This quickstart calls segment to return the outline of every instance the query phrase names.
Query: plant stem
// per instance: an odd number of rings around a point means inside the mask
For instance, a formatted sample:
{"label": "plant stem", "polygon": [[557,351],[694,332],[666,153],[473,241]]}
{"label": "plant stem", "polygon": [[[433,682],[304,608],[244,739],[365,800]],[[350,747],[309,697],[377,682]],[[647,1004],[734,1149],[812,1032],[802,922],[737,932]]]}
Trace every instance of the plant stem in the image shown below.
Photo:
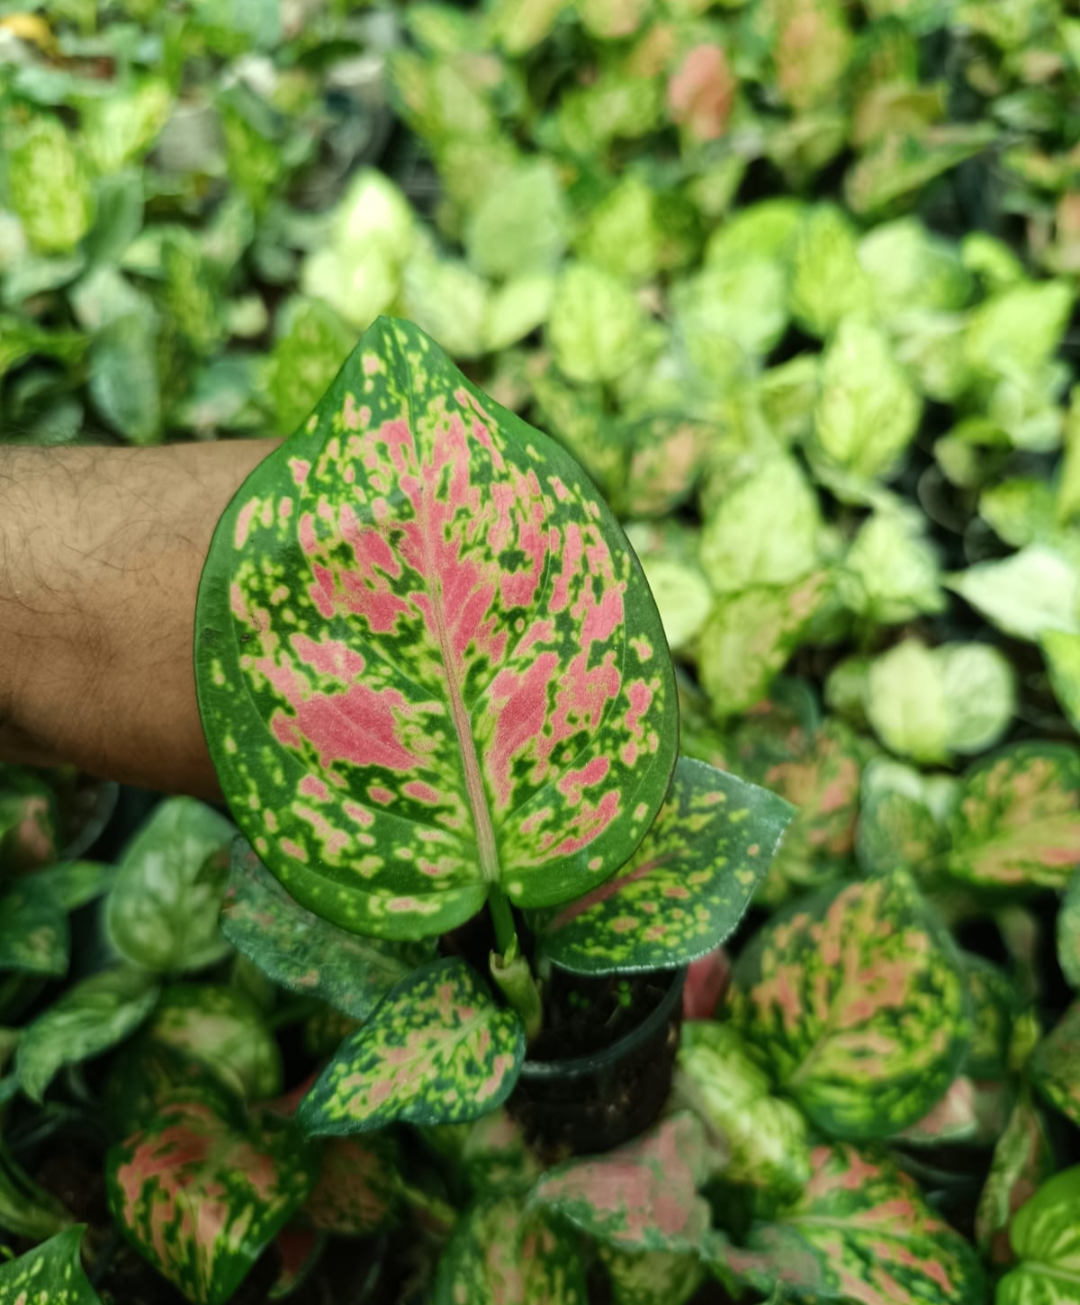
{"label": "plant stem", "polygon": [[526,958],[522,954],[510,904],[499,886],[493,883],[489,888],[488,903],[493,923],[498,951],[493,951],[489,958],[489,967],[492,978],[510,1005],[522,1019],[528,1040],[532,1042],[542,1029],[542,1001],[539,987]]}
{"label": "plant stem", "polygon": [[517,941],[517,934],[511,909],[508,900],[500,887],[496,884],[490,884],[488,895],[488,904],[493,922],[498,952],[505,957],[510,953],[511,948]]}

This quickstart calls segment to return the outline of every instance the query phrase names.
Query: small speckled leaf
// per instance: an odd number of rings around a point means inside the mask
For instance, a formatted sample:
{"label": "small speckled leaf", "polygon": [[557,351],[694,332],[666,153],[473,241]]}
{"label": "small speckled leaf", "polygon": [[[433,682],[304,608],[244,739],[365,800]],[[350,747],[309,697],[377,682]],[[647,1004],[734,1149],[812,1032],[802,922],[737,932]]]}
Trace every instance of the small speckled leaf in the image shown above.
{"label": "small speckled leaf", "polygon": [[291,990],[320,997],[337,1010],[360,1019],[368,1018],[389,990],[432,956],[432,946],[426,942],[396,943],[352,934],[311,913],[290,897],[243,839],[235,840],[230,881],[221,916],[221,930],[232,945],[256,963],[274,981]]}
{"label": "small speckled leaf", "polygon": [[[925,1204],[913,1179],[900,1172],[887,1157],[847,1145],[818,1147],[811,1156],[812,1176],[798,1203],[778,1222],[753,1226],[747,1245],[772,1278],[800,1299],[856,1301],[863,1305],[986,1305],[986,1284],[978,1258],[968,1242]],[[741,1266],[739,1253],[729,1253],[728,1262],[737,1272]]]}
{"label": "small speckled leaf", "polygon": [[853,850],[858,815],[862,759],[856,737],[841,722],[833,720],[815,732],[802,745],[799,734],[793,735],[787,756],[752,777],[794,804],[796,813],[773,860],[760,896],[773,906],[793,893],[831,881]]}
{"label": "small speckled leaf", "polygon": [[107,920],[110,935],[119,952],[135,963],[156,971],[174,973],[201,969],[223,958],[229,948],[218,927],[217,918],[225,886],[228,862],[215,855],[228,848],[234,833],[233,825],[210,807],[189,797],[176,797],[162,802],[123,850],[117,881],[109,898]]}
{"label": "small speckled leaf", "polygon": [[301,1213],[302,1220],[317,1230],[344,1236],[366,1235],[392,1224],[396,1219],[400,1202],[398,1176],[402,1165],[396,1140],[391,1132],[381,1131],[362,1138],[331,1138],[323,1146],[319,1178]]}
{"label": "small speckled leaf", "polygon": [[469,1121],[501,1105],[514,1086],[525,1052],[524,1029],[516,1014],[498,1006],[480,978],[461,959],[443,959],[415,972],[393,990],[365,1026],[349,1037],[299,1108],[298,1119],[308,1135],[348,1134],[376,1129],[395,1119],[420,1124]]}
{"label": "small speckled leaf", "polygon": [[201,1062],[230,1090],[246,1100],[260,1100],[274,1096],[281,1090],[282,1072],[281,1055],[277,1043],[262,1014],[251,998],[235,987],[207,984],[176,984],[165,989],[147,1033],[150,1038]]}
{"label": "small speckled leaf", "polygon": [[1033,1053],[1028,1066],[1031,1078],[1043,1097],[1080,1127],[1080,1000],[1070,1007],[1051,1031],[1040,1042]]}
{"label": "small speckled leaf", "polygon": [[569,1161],[548,1171],[533,1190],[532,1202],[563,1217],[599,1241],[623,1249],[683,1251],[696,1249],[710,1224],[709,1206],[697,1193],[710,1171],[710,1150],[703,1125],[694,1115],[681,1110],[636,1140],[602,1156]]}
{"label": "small speckled leaf", "polygon": [[978,1202],[975,1223],[976,1244],[992,1264],[1008,1264],[1013,1260],[1008,1231],[1012,1216],[1034,1193],[1041,1182],[1053,1171],[1053,1158],[1048,1135],[1041,1113],[1026,1091],[1015,1105],[1005,1128],[995,1146],[990,1168]]}
{"label": "small speckled leaf", "polygon": [[265,1117],[258,1127],[222,1111],[215,1100],[184,1099],[169,1105],[135,1134],[110,1150],[105,1163],[110,1213],[138,1251],[195,1305],[221,1305],[230,1299],[263,1250],[300,1207],[312,1186],[318,1161],[315,1152],[302,1142],[292,1124]]}
{"label": "small speckled leaf", "polygon": [[100,1305],[100,1300],[83,1271],[80,1254],[80,1246],[86,1225],[74,1225],[15,1260],[0,1264],[0,1305]]}
{"label": "small speckled leaf", "polygon": [[949,937],[933,920],[908,874],[900,873],[805,898],[774,917],[739,958],[727,996],[727,1010],[745,1041],[816,1125],[831,1136],[856,1139],[892,1136],[923,1117],[943,1094],[959,1069],[969,1035],[968,996],[958,957]]}
{"label": "small speckled leaf", "polygon": [[1070,746],[1048,743],[1026,743],[1007,748],[973,767],[966,774],[952,825],[952,846],[946,865],[952,875],[977,885],[1002,888],[1063,887],[1080,861],[1080,752]]}
{"label": "small speckled leaf", "polygon": [[16,1054],[16,1070],[22,1090],[33,1100],[39,1103],[55,1074],[63,1065],[77,1063],[102,1053],[128,1037],[149,1017],[158,999],[158,990],[147,973],[128,967],[119,967],[103,971],[70,987],[25,1029]]}
{"label": "small speckled leaf", "polygon": [[1073,988],[1080,988],[1080,874],[1074,874],[1070,881],[1057,917],[1056,928],[1058,961],[1065,977]]}
{"label": "small speckled leaf", "polygon": [[543,953],[562,968],[578,973],[629,972],[681,966],[714,949],[731,934],[742,917],[795,810],[776,795],[694,759],[679,758],[669,797],[633,858],[614,877],[550,916],[537,928]]}
{"label": "small speckled leaf", "polygon": [[540,1211],[521,1210],[515,1201],[505,1196],[476,1203],[462,1217],[439,1262],[433,1305],[587,1305],[585,1278],[576,1238],[566,1228],[553,1226]]}
{"label": "small speckled leaf", "polygon": [[915,795],[887,789],[864,795],[859,816],[856,838],[856,855],[860,866],[866,874],[887,872],[900,866],[917,871],[925,870],[932,864],[944,841],[943,832],[929,807]]}
{"label": "small speckled leaf", "polygon": [[1016,1215],[1010,1229],[1011,1244],[1021,1264],[998,1283],[995,1305],[1071,1305],[1080,1298],[1080,1165],[1059,1173],[1047,1181]]}
{"label": "small speckled leaf", "polygon": [[520,906],[558,905],[599,884],[630,857],[663,801],[676,757],[677,711],[672,669],[655,603],[621,530],[580,468],[562,449],[471,387],[432,341],[410,323],[381,319],[368,331],[305,427],[265,460],[243,485],[218,524],[201,584],[197,617],[196,673],[203,723],[223,790],[244,833],[291,894],[311,910],[355,932],[402,938],[438,934],[474,915],[495,882]]}
{"label": "small speckled leaf", "polygon": [[598,1249],[609,1277],[614,1305],[682,1305],[692,1297],[703,1280],[705,1270],[697,1254],[672,1252],[629,1252],[602,1245]]}
{"label": "small speckled leaf", "polygon": [[53,977],[62,976],[68,968],[70,941],[67,915],[58,895],[34,877],[23,876],[0,890],[0,971],[19,971]]}

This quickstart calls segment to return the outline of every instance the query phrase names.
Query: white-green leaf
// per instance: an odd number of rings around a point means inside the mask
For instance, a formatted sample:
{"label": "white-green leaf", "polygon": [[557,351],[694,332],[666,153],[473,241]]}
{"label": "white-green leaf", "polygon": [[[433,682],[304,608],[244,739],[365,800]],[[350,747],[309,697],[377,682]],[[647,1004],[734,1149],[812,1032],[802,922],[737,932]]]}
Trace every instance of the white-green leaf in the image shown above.
{"label": "white-green leaf", "polygon": [[158,990],[147,973],[132,967],[120,967],[103,971],[66,990],[62,996],[33,1020],[24,1031],[16,1055],[16,1071],[22,1089],[32,1100],[40,1102],[48,1085],[62,1066],[80,1062],[100,1054],[128,1037],[150,1016],[158,997]]}
{"label": "white-green leaf", "polygon": [[158,972],[196,971],[218,961],[229,952],[229,944],[218,928],[218,915],[228,882],[229,850],[235,830],[231,822],[207,805],[190,798],[176,797],[159,805],[125,848],[108,906],[108,929],[115,946],[128,960]]}
{"label": "white-green leaf", "polygon": [[1006,731],[1014,710],[1016,689],[1011,665],[998,650],[983,644],[952,644],[933,649],[909,638],[873,661],[867,681],[866,714],[876,734],[890,750],[925,763],[946,761],[953,753],[977,753],[997,742]]}
{"label": "white-green leaf", "polygon": [[557,280],[547,328],[548,340],[558,366],[565,375],[578,382],[612,381],[643,360],[648,325],[645,315],[633,293],[622,281],[593,266],[580,263],[567,266]]}
{"label": "white-green leaf", "polygon": [[1080,570],[1060,552],[1041,544],[1034,544],[1001,561],[983,562],[947,577],[946,584],[1003,632],[1024,639],[1037,640],[1051,630],[1080,635]]}
{"label": "white-green leaf", "polygon": [[809,448],[813,457],[826,471],[837,471],[865,481],[893,473],[917,430],[921,413],[921,401],[893,354],[884,333],[863,319],[849,318],[842,321],[825,351],[813,439]]}
{"label": "white-green leaf", "polygon": [[1054,1176],[1022,1207],[1012,1221],[1010,1235],[1013,1249],[1020,1261],[1019,1265],[1002,1279],[997,1288],[996,1305],[1070,1305],[1080,1298],[1080,1165]]}
{"label": "white-green leaf", "polygon": [[[786,458],[771,460],[728,491],[706,522],[701,541],[701,564],[717,593],[737,593],[755,586],[783,586],[806,575],[815,566],[820,515],[817,497],[794,459]],[[783,528],[777,528],[777,504],[783,504]]]}

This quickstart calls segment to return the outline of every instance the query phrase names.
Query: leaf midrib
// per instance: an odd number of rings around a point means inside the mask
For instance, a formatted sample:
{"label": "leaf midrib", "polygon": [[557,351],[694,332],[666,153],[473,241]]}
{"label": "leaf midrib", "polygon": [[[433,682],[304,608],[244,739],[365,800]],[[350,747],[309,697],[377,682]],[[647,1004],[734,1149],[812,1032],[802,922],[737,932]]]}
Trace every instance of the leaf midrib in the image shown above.
{"label": "leaf midrib", "polygon": [[[475,838],[482,880],[489,884],[498,884],[501,879],[501,868],[494,830],[475,743],[470,726],[470,717],[465,705],[447,629],[441,577],[436,571],[432,554],[430,521],[427,496],[423,494],[420,518],[425,574],[431,578],[429,593],[441,658],[444,666],[452,721],[458,741],[468,801],[473,819]],[[402,354],[409,377],[406,401],[409,429],[415,434],[412,406],[414,389],[411,363],[404,349]]]}

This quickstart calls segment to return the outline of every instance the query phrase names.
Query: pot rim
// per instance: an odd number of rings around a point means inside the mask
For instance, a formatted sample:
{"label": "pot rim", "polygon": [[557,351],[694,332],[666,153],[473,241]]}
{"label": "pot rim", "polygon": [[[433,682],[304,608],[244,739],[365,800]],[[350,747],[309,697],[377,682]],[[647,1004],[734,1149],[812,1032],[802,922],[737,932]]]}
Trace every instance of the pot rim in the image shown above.
{"label": "pot rim", "polygon": [[559,1079],[583,1077],[595,1073],[610,1063],[622,1059],[655,1034],[670,1018],[681,999],[688,967],[684,965],[675,969],[651,971],[655,974],[669,973],[670,981],[666,993],[651,1013],[636,1027],[610,1046],[598,1052],[563,1059],[543,1060],[526,1059],[523,1063],[520,1078],[526,1082],[541,1083]]}

